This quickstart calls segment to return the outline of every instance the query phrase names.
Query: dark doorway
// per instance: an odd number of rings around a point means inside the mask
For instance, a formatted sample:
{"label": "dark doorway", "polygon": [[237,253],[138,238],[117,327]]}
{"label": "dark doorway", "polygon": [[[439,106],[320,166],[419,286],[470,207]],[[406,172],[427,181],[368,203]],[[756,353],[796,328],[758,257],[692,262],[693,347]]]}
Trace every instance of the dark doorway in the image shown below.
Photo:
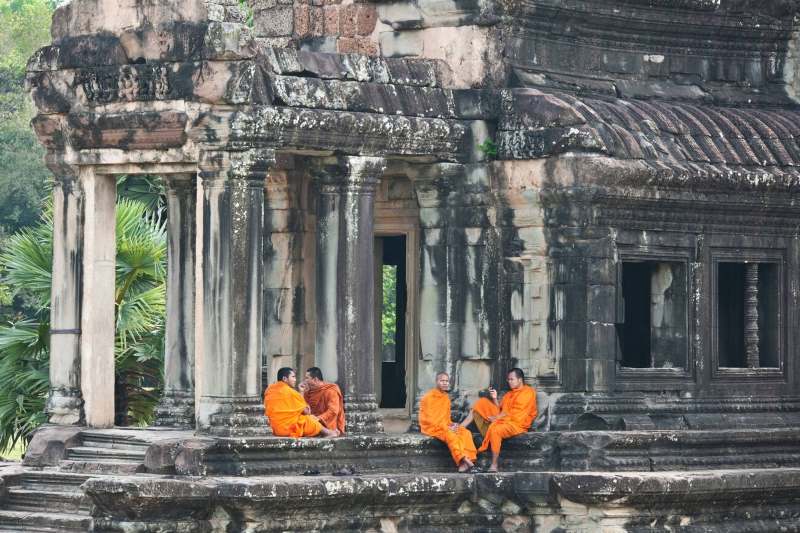
{"label": "dark doorway", "polygon": [[379,331],[381,352],[377,355],[381,361],[380,379],[381,383],[380,408],[406,408],[406,362],[405,353],[407,292],[406,281],[406,236],[389,236],[380,238],[382,250],[382,266],[380,273],[381,290],[377,292],[383,297],[378,306],[381,315],[380,320],[381,327]]}

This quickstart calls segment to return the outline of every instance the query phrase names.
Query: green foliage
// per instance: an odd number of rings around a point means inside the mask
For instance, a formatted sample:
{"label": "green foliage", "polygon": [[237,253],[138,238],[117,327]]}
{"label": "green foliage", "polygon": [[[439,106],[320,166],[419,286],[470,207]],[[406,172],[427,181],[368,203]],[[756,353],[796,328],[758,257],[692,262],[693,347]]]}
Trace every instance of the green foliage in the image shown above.
{"label": "green foliage", "polygon": [[247,0],[239,0],[239,5],[245,17],[245,24],[250,28],[254,28],[254,15],[253,10]]}
{"label": "green foliage", "polygon": [[478,145],[478,149],[489,159],[493,159],[497,157],[497,147],[495,143],[492,139],[485,139],[484,142]]}
{"label": "green foliage", "polygon": [[[149,422],[160,393],[162,380],[166,269],[166,231],[163,223],[141,202],[122,197],[117,204],[116,331],[115,343],[117,424],[140,424]],[[19,441],[27,442],[33,430],[45,420],[44,409],[48,389],[49,347],[49,315],[52,250],[52,214],[48,207],[38,225],[21,231],[9,238],[7,246],[0,256],[0,268],[5,286],[14,288],[14,296],[26,295],[31,304],[27,317],[6,326],[0,326],[0,449],[6,449]]]}
{"label": "green foliage", "polygon": [[50,25],[54,3],[46,0],[7,0],[0,4],[0,69],[3,73],[3,77],[22,79],[28,59],[34,52],[50,41]]}
{"label": "green foliage", "polygon": [[53,3],[45,0],[0,0],[0,236],[12,233],[25,226],[36,224],[44,200],[49,194],[49,173],[43,163],[44,150],[38,142],[30,126],[30,121],[34,114],[34,109],[23,87],[27,60],[36,50],[50,42],[50,26]]}
{"label": "green foliage", "polygon": [[396,299],[397,269],[397,265],[383,265],[382,276],[382,290],[383,296],[381,320],[382,342],[383,346],[395,344],[396,328]]}

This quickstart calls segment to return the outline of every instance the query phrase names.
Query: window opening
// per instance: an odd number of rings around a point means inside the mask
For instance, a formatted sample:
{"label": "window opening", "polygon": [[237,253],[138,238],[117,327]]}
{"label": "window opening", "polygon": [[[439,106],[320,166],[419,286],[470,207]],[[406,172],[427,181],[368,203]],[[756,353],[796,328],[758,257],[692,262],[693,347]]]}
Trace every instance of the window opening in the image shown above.
{"label": "window opening", "polygon": [[779,366],[779,304],[778,265],[774,263],[738,262],[720,262],[717,266],[717,300],[716,304],[718,353],[719,366],[730,368],[775,368]]}
{"label": "window opening", "polygon": [[622,308],[619,313],[623,322],[616,324],[620,365],[629,368],[686,368],[688,355],[687,328],[687,287],[686,264],[682,262],[622,261],[621,300]]}

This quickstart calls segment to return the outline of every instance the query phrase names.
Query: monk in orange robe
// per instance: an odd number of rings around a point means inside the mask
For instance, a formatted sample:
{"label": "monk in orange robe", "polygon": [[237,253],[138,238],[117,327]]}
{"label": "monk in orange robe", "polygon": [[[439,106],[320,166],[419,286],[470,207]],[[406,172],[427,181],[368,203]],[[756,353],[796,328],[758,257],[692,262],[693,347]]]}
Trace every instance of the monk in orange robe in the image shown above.
{"label": "monk in orange robe", "polygon": [[512,368],[507,375],[507,381],[510,389],[503,397],[502,402],[498,403],[496,390],[489,388],[490,399],[482,398],[478,400],[468,416],[460,425],[465,426],[474,421],[484,437],[483,442],[477,451],[481,452],[491,449],[492,459],[490,471],[494,472],[498,471],[498,463],[502,440],[527,432],[537,414],[536,395],[535,389],[524,384],[524,372],[518,368]]}
{"label": "monk in orange robe", "polygon": [[284,367],[278,371],[277,382],[270,385],[266,390],[264,396],[265,413],[270,423],[274,435],[278,436],[299,437],[312,437],[320,435],[324,437],[335,437],[339,435],[338,430],[330,430],[324,427],[316,417],[310,414],[310,409],[303,397],[295,388],[296,382],[296,373],[292,368]]}
{"label": "monk in orange robe", "polygon": [[329,430],[337,429],[342,435],[345,430],[345,415],[343,397],[342,393],[338,385],[324,381],[322,371],[317,367],[310,367],[305,374],[304,385],[301,389],[305,400],[309,405],[311,414],[315,416]]}
{"label": "monk in orange robe", "polygon": [[436,438],[444,442],[448,447],[459,472],[465,472],[474,466],[477,455],[471,432],[451,420],[451,402],[448,394],[449,388],[449,374],[441,372],[436,375],[436,387],[425,394],[420,401],[419,416],[420,429],[422,433]]}

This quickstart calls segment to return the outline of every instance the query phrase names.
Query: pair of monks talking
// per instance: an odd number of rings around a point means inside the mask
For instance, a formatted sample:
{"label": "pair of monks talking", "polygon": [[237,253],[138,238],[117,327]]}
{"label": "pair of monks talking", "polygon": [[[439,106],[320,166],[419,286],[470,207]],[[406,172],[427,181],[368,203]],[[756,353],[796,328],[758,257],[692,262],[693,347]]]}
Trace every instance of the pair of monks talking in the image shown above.
{"label": "pair of monks talking", "polygon": [[337,384],[324,382],[321,370],[316,367],[309,368],[300,387],[302,394],[295,389],[297,378],[294,369],[285,367],[278,370],[277,381],[266,389],[264,396],[265,413],[270,423],[274,435],[290,437],[338,437],[345,432],[345,420],[343,396]]}
{"label": "pair of monks talking", "polygon": [[[502,401],[498,401],[497,390],[488,388],[488,397],[481,397],[475,402],[466,418],[459,423],[451,421],[451,405],[449,396],[450,380],[448,373],[441,372],[436,375],[436,387],[424,395],[420,401],[419,418],[420,428],[423,433],[443,441],[448,447],[452,457],[460,472],[465,472],[474,467],[478,452],[491,451],[491,472],[497,472],[502,440],[527,432],[537,414],[536,393],[532,387],[524,384],[524,372],[518,368],[513,368],[507,374],[507,382],[510,390],[503,395]],[[476,450],[471,432],[467,428],[473,422],[483,437],[482,445]]]}
{"label": "pair of monks talking", "polygon": [[[448,374],[442,371],[436,375],[436,387],[424,395],[420,402],[419,421],[421,432],[445,442],[460,473],[473,468],[479,451],[491,450],[492,459],[490,471],[497,471],[502,441],[527,431],[537,414],[536,394],[533,388],[524,384],[524,372],[516,367],[507,372],[507,381],[510,390],[498,401],[497,391],[489,388],[489,397],[480,397],[462,422],[456,423],[451,420],[450,383]],[[316,367],[309,368],[301,385],[302,394],[295,389],[297,378],[294,369],[286,367],[278,370],[277,381],[266,389],[264,397],[265,411],[275,436],[302,437],[337,437],[345,432],[343,397],[337,384],[324,382],[321,370]],[[476,449],[471,432],[466,428],[473,422],[484,438],[480,448]]]}

